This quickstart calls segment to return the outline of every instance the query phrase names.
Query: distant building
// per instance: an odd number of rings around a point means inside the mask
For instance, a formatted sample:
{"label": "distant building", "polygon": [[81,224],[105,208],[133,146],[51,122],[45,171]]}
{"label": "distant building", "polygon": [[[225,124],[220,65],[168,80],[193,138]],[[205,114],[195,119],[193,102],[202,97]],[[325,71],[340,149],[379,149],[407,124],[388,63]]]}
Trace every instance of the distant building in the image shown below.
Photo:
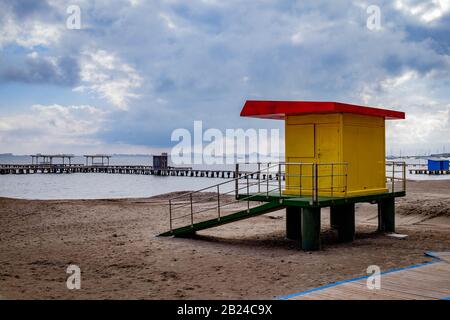
{"label": "distant building", "polygon": [[436,160],[428,159],[428,169],[429,171],[444,170],[449,170],[449,160]]}
{"label": "distant building", "polygon": [[164,170],[168,169],[168,155],[167,153],[163,153],[160,155],[154,155],[153,158],[153,169],[158,170]]}

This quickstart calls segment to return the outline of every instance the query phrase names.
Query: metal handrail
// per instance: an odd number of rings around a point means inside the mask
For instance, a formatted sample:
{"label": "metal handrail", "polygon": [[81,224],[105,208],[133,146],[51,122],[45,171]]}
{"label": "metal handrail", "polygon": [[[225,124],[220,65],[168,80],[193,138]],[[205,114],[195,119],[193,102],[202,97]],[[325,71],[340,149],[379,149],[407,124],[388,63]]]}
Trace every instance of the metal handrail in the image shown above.
{"label": "metal handrail", "polygon": [[[386,164],[385,162],[386,167],[392,167],[392,171],[391,172],[387,172],[386,177],[387,182],[391,182],[391,190],[387,190],[394,194],[396,191],[401,192],[405,192],[406,190],[406,166],[407,166],[406,162],[402,161],[386,161]],[[401,183],[401,189],[397,190],[395,185],[395,181],[400,181]],[[400,172],[401,176],[402,177],[397,177],[395,174]],[[396,167],[401,167],[401,170],[397,171],[396,172]]]}
{"label": "metal handrail", "polygon": [[[313,204],[318,202],[319,192],[328,191],[332,194],[337,191],[347,193],[347,163],[341,163],[337,162],[329,163],[309,163],[295,162],[291,163],[283,162],[277,163],[267,163],[267,167],[258,162],[258,171],[245,172],[239,171],[239,164],[236,165],[235,175],[232,179],[207,187],[197,190],[185,193],[169,199],[169,208],[170,230],[173,231],[173,221],[188,217],[190,217],[190,224],[193,228],[195,221],[194,216],[213,210],[215,211],[216,217],[220,222],[223,208],[243,201],[247,202],[246,209],[248,212],[251,208],[250,201],[256,201],[260,196],[264,196],[268,198],[275,192],[281,197],[283,190],[283,185],[287,187],[287,182],[283,184],[283,180],[290,178],[295,178],[299,179],[300,194],[302,194],[302,190],[310,190]],[[206,191],[213,191],[216,195],[216,204],[212,206],[202,207],[200,211],[194,211],[194,206],[205,202],[201,200],[197,201],[192,200],[194,195]],[[175,217],[174,210],[190,207],[190,213]],[[331,166],[331,174],[325,173],[319,175],[319,168],[325,166]],[[291,166],[300,166],[300,174],[295,174],[288,171]],[[223,196],[230,195],[235,192],[235,201],[224,201]],[[305,188],[302,179],[311,179],[311,188]],[[330,186],[325,185],[318,179],[327,178],[331,179]],[[221,190],[223,190],[225,185],[230,185],[235,183],[234,187],[221,194]],[[341,180],[336,186],[334,179],[337,177],[344,177],[343,181]],[[335,170],[335,166],[344,166],[346,171]],[[309,173],[309,170],[303,170],[306,166],[311,166],[311,174],[302,174]],[[187,200],[176,201],[183,198]],[[252,191],[257,187],[257,192]],[[252,178],[256,175],[256,181]],[[284,172],[282,169],[284,165]]]}
{"label": "metal handrail", "polygon": [[[174,206],[174,209],[182,208],[187,206],[191,204],[190,200],[187,200],[182,202],[178,202],[174,204],[171,205]],[[197,189],[196,191],[185,193],[179,196],[170,199],[171,201],[175,199],[179,199],[181,197],[185,196],[189,196],[192,194],[200,192],[202,192],[198,190]],[[219,186],[224,184],[222,183],[205,188],[201,190],[206,190],[211,189],[215,187],[221,187]],[[231,190],[229,191],[224,193],[221,195],[226,195],[228,194],[235,193],[236,190]],[[247,188],[247,183],[245,183],[243,187],[238,188],[238,190],[248,189]],[[191,203],[195,204],[200,203],[204,203],[200,201],[194,201]],[[256,185],[256,182],[249,182],[250,185]],[[234,180],[232,180],[228,182],[232,182]],[[264,181],[266,180],[265,178]]]}
{"label": "metal handrail", "polygon": [[[242,176],[240,177],[236,177],[214,185],[197,190],[189,192],[187,192],[178,196],[171,198],[171,200],[177,199],[190,194],[202,192],[215,187],[218,186],[230,183],[231,182],[235,182],[233,181],[239,180],[248,176],[260,173],[260,171],[253,171],[255,172],[246,173]],[[274,166],[270,167],[271,168]]]}

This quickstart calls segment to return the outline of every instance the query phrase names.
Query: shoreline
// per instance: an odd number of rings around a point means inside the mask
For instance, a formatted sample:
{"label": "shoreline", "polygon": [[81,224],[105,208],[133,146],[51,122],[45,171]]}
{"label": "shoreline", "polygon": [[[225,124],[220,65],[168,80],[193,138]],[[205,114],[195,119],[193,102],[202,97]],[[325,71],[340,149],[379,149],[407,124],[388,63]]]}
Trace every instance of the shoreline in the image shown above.
{"label": "shoreline", "polygon": [[71,201],[122,201],[145,200],[149,200],[154,198],[167,197],[174,197],[181,194],[186,193],[193,192],[189,190],[180,192],[176,191],[165,193],[154,195],[147,197],[134,197],[112,198],[104,198],[72,199],[68,198],[54,199],[30,199],[20,198],[8,197],[0,196],[0,201],[4,200],[15,201]]}
{"label": "shoreline", "polygon": [[[191,190],[177,191],[166,192],[149,196],[143,196],[131,197],[127,196],[125,197],[117,196],[119,197],[83,198],[20,198],[4,196],[0,196],[0,200],[12,200],[35,201],[77,201],[100,200],[131,200],[150,199],[156,197],[169,197],[179,195],[183,193],[191,192],[197,190],[195,189]],[[445,187],[450,187],[450,176],[445,179],[434,179],[426,180],[418,179],[420,180],[406,179],[407,184],[426,183],[441,184]],[[208,180],[211,178],[203,178]],[[224,182],[227,182],[227,180],[224,179]],[[232,179],[228,181],[234,181]],[[408,188],[406,191],[408,192]]]}

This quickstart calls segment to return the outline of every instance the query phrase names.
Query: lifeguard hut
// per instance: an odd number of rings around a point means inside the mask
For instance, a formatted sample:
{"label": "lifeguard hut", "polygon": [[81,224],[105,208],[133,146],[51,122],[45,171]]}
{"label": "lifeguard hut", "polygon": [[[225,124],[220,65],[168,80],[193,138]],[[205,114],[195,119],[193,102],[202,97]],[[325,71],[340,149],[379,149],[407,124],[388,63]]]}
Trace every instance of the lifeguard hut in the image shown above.
{"label": "lifeguard hut", "polygon": [[[174,235],[179,236],[192,235],[197,231],[252,217],[286,208],[286,238],[298,241],[301,248],[305,250],[316,250],[320,248],[321,208],[329,207],[331,226],[337,230],[339,241],[353,241],[355,234],[355,203],[367,202],[378,205],[378,230],[386,232],[395,232],[395,198],[405,196],[406,192],[406,166],[404,162],[386,162],[385,157],[385,121],[393,119],[405,119],[404,112],[333,102],[277,101],[246,101],[240,116],[267,119],[285,120],[285,162],[268,164],[252,172],[240,170],[237,164],[233,180],[179,196],[169,200],[170,231],[160,234],[164,236]],[[217,206],[211,208],[216,217],[208,219],[203,206],[196,209],[197,202],[194,197],[202,193],[198,191],[217,193]],[[227,189],[229,183],[235,184],[235,199],[246,203],[246,209],[229,213],[226,208],[229,204],[223,199],[221,190]],[[180,227],[173,225],[182,219],[190,219],[189,223]],[[190,208],[190,215],[183,211],[185,207]]]}
{"label": "lifeguard hut", "polygon": [[[308,178],[316,174],[318,178],[318,195],[344,197],[382,193],[386,192],[385,119],[404,119],[406,115],[402,112],[331,102],[277,101],[247,101],[240,116],[285,120],[285,153],[287,177],[286,187],[283,193],[291,195],[301,195],[310,194],[314,189],[313,180]],[[312,172],[316,168],[318,172]]]}

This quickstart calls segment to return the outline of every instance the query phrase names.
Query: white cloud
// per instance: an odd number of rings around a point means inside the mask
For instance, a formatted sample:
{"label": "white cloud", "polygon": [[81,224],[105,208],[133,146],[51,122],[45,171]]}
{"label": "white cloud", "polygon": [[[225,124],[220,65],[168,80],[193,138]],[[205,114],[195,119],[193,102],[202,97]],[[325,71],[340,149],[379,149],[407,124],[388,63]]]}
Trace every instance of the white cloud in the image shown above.
{"label": "white cloud", "polygon": [[[27,12],[22,25],[44,25],[27,34],[10,29],[6,38],[30,46],[37,42],[50,47],[25,50],[25,54],[31,52],[23,65],[34,59],[46,62],[39,69],[32,64],[25,76],[33,75],[36,69],[45,71],[53,66],[51,58],[70,55],[76,63],[69,74],[74,81],[65,83],[84,93],[77,96],[87,104],[98,105],[93,97],[100,97],[120,110],[130,110],[125,118],[120,111],[111,115],[108,134],[102,134],[103,139],[131,144],[164,145],[171,126],[187,126],[192,119],[198,118],[208,121],[209,126],[222,128],[231,124],[238,126],[280,127],[280,123],[239,118],[239,107],[245,99],[331,100],[346,101],[407,111],[408,120],[397,122],[420,126],[419,118],[428,126],[425,130],[403,127],[409,134],[392,139],[409,142],[418,133],[417,141],[430,137],[424,144],[441,143],[446,137],[447,130],[435,115],[445,118],[444,108],[449,98],[448,91],[450,59],[444,35],[447,27],[433,24],[443,20],[449,9],[450,1],[378,0],[382,13],[382,32],[372,32],[366,28],[367,7],[372,1],[302,1],[281,3],[262,0],[257,7],[249,2],[240,3],[212,0],[184,1],[180,0],[146,1],[125,0],[120,2],[77,0],[82,9],[82,31],[62,32],[60,41],[53,44],[52,31],[40,32],[45,27],[54,27],[50,22],[65,13],[65,6],[61,1],[51,0],[52,11]],[[55,94],[65,99],[72,99],[71,95],[51,86],[47,89],[50,96]],[[33,77],[32,85],[46,81],[48,74],[42,71],[42,77]],[[9,61],[16,61],[15,53],[4,51]],[[18,77],[10,77],[2,81],[17,81]],[[3,112],[8,115],[13,112],[5,106]],[[161,115],[155,120],[151,116],[155,111]],[[62,84],[57,76],[51,84]],[[11,106],[19,100],[12,98]],[[136,100],[142,94],[146,99]],[[81,81],[76,77],[79,69]],[[0,20],[5,21],[3,11]],[[0,35],[6,31],[0,27]]]}
{"label": "white cloud", "polygon": [[407,119],[387,121],[387,152],[398,155],[402,150],[402,154],[423,154],[440,150],[445,146],[450,146],[450,105],[446,99],[439,96],[438,92],[445,86],[445,81],[434,73],[422,75],[413,70],[408,70],[396,76],[387,77],[380,81],[364,86],[361,92],[361,100],[367,105],[384,108],[405,111]]}
{"label": "white cloud", "polygon": [[103,130],[103,126],[107,121],[108,113],[90,105],[65,106],[57,104],[49,105],[36,104],[31,107],[29,112],[8,116],[0,117],[0,150],[17,154],[48,153],[73,153],[77,154],[94,153],[124,153],[147,154],[167,152],[166,148],[151,148],[147,146],[120,143],[108,144],[95,136]]}
{"label": "white cloud", "polygon": [[413,112],[407,112],[406,120],[396,121],[388,121],[387,138],[389,146],[398,152],[401,148],[408,153],[420,152],[419,153],[437,152],[441,150],[442,146],[449,145],[450,141],[450,129],[449,125],[450,117],[450,105],[445,106],[428,104],[428,106],[417,109]]}
{"label": "white cloud", "polygon": [[49,46],[59,41],[64,26],[62,24],[61,26],[40,21],[34,20],[17,21],[13,16],[13,15],[6,12],[3,17],[3,19],[0,25],[0,48],[5,45],[13,43],[23,47],[31,49],[37,46]]}
{"label": "white cloud", "polygon": [[303,32],[300,32],[300,31],[296,33],[291,36],[291,40],[292,44],[297,45],[301,44],[304,41]]}
{"label": "white cloud", "polygon": [[198,30],[196,30],[195,25],[191,21],[182,19],[178,15],[174,14],[168,10],[169,11],[162,11],[157,14],[156,18],[160,20],[165,29],[171,33],[169,34],[179,37],[187,36],[192,35],[190,36],[197,34]]}
{"label": "white cloud", "polygon": [[105,115],[105,112],[97,108],[88,105],[74,106],[64,106],[56,104],[50,105],[43,105],[37,104],[32,106],[32,110],[38,113],[37,119],[35,118],[35,122],[39,125],[49,124],[47,127],[51,133],[60,135],[61,136],[83,136],[97,133]]}
{"label": "white cloud", "polygon": [[435,107],[439,107],[439,100],[435,98],[429,93],[433,91],[434,84],[440,82],[439,78],[434,79],[435,74],[431,73],[424,75],[420,75],[416,70],[408,70],[396,76],[386,77],[379,81],[364,85],[360,93],[360,98],[365,104],[374,105],[378,105],[392,108],[402,106],[406,110],[410,110],[413,112],[418,108],[425,106]]}
{"label": "white cloud", "polygon": [[173,30],[177,29],[177,28],[176,24],[175,24],[170,16],[164,13],[160,13],[159,15],[163,20],[168,28]]}
{"label": "white cloud", "polygon": [[142,86],[143,79],[133,67],[121,61],[115,54],[102,50],[97,50],[92,52],[85,51],[80,60],[80,76],[82,85],[74,88],[74,91],[82,92],[85,91],[95,92],[118,108],[124,110],[128,109],[129,100],[140,96],[132,91]]}
{"label": "white cloud", "polygon": [[315,41],[315,39],[318,35],[322,35],[333,28],[337,27],[336,21],[331,21],[326,19],[322,16],[317,14],[307,14],[298,22],[299,26],[295,28],[296,32],[291,35],[290,40],[294,46],[298,45],[305,44],[309,41]]}
{"label": "white cloud", "polygon": [[132,7],[135,7],[140,5],[141,4],[141,0],[128,0],[128,1]]}
{"label": "white cloud", "polygon": [[398,76],[394,77],[389,77],[382,81],[381,83],[381,87],[386,90],[390,90],[397,87],[404,85],[413,80],[414,80],[418,79],[419,75],[418,74],[415,70],[409,70]]}
{"label": "white cloud", "polygon": [[37,104],[32,106],[30,112],[10,116],[0,117],[0,149],[5,150],[15,149],[18,147],[26,151],[27,147],[31,150],[38,148],[42,150],[47,150],[56,146],[62,147],[66,146],[98,144],[99,142],[91,136],[98,133],[105,119],[105,113],[99,109],[88,105],[72,106],[64,106],[56,104],[50,105],[41,105]]}
{"label": "white cloud", "polygon": [[414,17],[425,23],[430,23],[440,19],[442,17],[447,13],[450,12],[450,0],[434,0],[422,1],[419,3],[413,0],[395,0],[395,8],[406,14]]}

